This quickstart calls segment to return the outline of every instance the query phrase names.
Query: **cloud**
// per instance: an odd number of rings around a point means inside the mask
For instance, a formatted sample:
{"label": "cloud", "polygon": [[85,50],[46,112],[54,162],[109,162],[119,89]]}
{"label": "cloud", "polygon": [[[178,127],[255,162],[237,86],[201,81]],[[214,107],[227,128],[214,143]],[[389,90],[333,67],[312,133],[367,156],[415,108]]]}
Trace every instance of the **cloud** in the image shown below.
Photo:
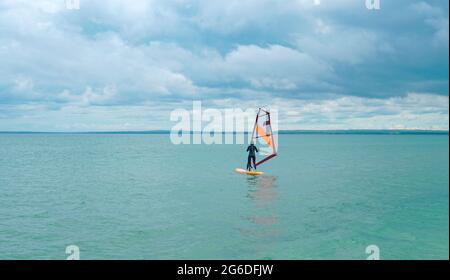
{"label": "cloud", "polygon": [[393,50],[392,46],[381,38],[374,32],[356,27],[336,26],[328,25],[321,20],[317,20],[316,26],[317,30],[314,36],[303,35],[299,34],[297,41],[297,48],[315,56],[319,57],[327,61],[352,65],[360,64],[372,60],[379,59],[380,56],[389,55]]}
{"label": "cloud", "polygon": [[433,27],[435,30],[435,32],[432,43],[433,42],[434,46],[439,47],[447,48],[448,50],[449,44],[449,19],[439,18],[441,19],[430,19],[426,20],[426,23]]}
{"label": "cloud", "polygon": [[247,46],[240,46],[228,53],[218,66],[217,75],[223,74],[237,82],[242,81],[247,86],[256,89],[282,91],[290,91],[297,90],[301,87],[306,88],[314,88],[314,90],[327,90],[326,83],[322,82],[333,76],[333,69],[328,65],[322,61],[315,59],[309,55],[296,50],[278,45],[272,45],[265,48],[253,45]]}
{"label": "cloud", "polygon": [[[312,105],[318,103],[335,112],[341,112],[339,108],[352,108],[339,114],[343,126],[361,125],[350,121],[360,118],[355,112],[366,105],[362,100],[379,100],[382,105],[371,112],[379,127],[386,127],[395,110],[399,126],[404,115],[405,127],[431,127],[431,120],[443,128],[442,121],[448,119],[448,110],[431,117],[417,109],[401,115],[409,109],[400,105],[394,109],[381,101],[422,104],[422,100],[414,99],[411,92],[417,92],[433,101],[448,97],[448,3],[441,1],[392,1],[383,3],[380,11],[370,11],[365,8],[364,1],[322,1],[319,6],[308,0],[284,1],[259,0],[203,1],[156,1],[135,0],[132,4],[122,0],[100,1],[81,1],[81,10],[67,10],[63,0],[12,1],[5,0],[0,3],[0,129],[19,129],[23,127],[57,129],[62,127],[55,119],[46,126],[38,120],[56,118],[68,121],[72,114],[85,116],[77,120],[81,129],[83,123],[93,125],[102,119],[96,112],[102,112],[117,120],[125,108],[156,106],[169,110],[194,99],[202,100],[208,104],[218,106],[226,100],[271,104],[297,104],[298,108],[289,107],[291,112],[302,111],[303,102],[325,116],[321,118],[311,113],[305,122],[316,120],[315,125],[326,126],[336,122],[324,111]],[[126,118],[129,127],[145,126],[136,115]],[[26,124],[20,116],[28,116]],[[162,129],[169,123],[160,122]],[[122,128],[122,122],[118,120],[116,125]],[[347,104],[345,97],[353,101]],[[77,129],[75,125],[66,129]],[[36,110],[36,116],[29,111]]]}
{"label": "cloud", "polygon": [[357,97],[342,97],[330,100],[310,101],[301,101],[291,102],[281,101],[280,106],[285,109],[285,116],[281,118],[280,127],[287,129],[294,129],[298,127],[306,129],[413,129],[448,130],[448,115],[449,111],[448,104],[449,100],[447,96],[435,96],[427,94],[410,93],[403,97],[393,97],[385,99],[377,99]]}
{"label": "cloud", "polygon": [[[278,110],[279,129],[301,129],[305,130],[332,129],[416,129],[449,130],[449,118],[448,97],[444,96],[419,93],[410,93],[403,97],[395,97],[378,99],[349,96],[320,100],[309,100],[266,97],[261,100],[261,104],[270,104],[272,108]],[[175,103],[148,102],[140,105],[128,105],[106,106],[92,104],[101,102],[102,94],[87,92],[86,96],[93,95],[90,106],[81,106],[77,102],[60,108],[53,108],[47,105],[32,104],[26,105],[0,105],[0,122],[3,130],[17,130],[17,126],[24,130],[57,131],[98,131],[168,129],[174,125],[169,119],[170,112],[175,109],[181,109],[192,110],[192,102],[187,101]],[[254,109],[254,101],[237,98],[218,99],[218,98],[202,104],[204,110],[210,108],[229,109]]]}

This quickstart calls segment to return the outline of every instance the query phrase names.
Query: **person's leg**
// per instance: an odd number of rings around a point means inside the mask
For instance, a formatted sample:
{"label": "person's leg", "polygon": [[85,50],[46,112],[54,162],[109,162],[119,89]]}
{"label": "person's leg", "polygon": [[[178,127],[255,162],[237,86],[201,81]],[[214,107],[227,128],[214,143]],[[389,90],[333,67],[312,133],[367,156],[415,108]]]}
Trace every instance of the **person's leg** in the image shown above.
{"label": "person's leg", "polygon": [[255,170],[256,170],[256,157],[254,156],[252,156],[253,165]]}
{"label": "person's leg", "polygon": [[250,171],[251,171],[251,158],[249,155],[247,163],[247,170]]}

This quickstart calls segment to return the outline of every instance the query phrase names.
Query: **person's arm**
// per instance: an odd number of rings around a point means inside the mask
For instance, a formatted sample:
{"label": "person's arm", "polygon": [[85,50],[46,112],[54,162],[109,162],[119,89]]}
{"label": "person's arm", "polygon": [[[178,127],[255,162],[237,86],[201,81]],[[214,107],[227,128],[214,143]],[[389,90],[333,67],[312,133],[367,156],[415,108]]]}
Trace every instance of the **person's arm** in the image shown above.
{"label": "person's arm", "polygon": [[259,152],[259,151],[257,147],[255,145],[255,149],[258,154]]}
{"label": "person's arm", "polygon": [[250,148],[250,146],[248,146],[246,151],[248,152]]}

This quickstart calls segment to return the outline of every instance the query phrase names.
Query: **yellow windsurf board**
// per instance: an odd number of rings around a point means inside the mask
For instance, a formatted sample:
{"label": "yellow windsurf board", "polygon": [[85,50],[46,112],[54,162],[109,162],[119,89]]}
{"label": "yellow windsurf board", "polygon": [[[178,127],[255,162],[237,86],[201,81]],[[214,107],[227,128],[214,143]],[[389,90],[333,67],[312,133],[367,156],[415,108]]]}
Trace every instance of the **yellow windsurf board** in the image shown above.
{"label": "yellow windsurf board", "polygon": [[236,168],[235,171],[235,172],[249,175],[260,175],[264,174],[264,172],[256,171],[249,171],[245,169],[240,168]]}

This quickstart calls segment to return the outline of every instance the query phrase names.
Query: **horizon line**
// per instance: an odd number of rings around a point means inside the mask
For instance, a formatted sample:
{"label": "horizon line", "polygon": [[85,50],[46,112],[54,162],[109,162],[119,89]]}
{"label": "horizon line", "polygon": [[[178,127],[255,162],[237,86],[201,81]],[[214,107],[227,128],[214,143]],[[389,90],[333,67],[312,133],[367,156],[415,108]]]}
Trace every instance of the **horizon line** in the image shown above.
{"label": "horizon line", "polygon": [[[316,129],[318,130],[312,129],[304,130],[295,129],[291,130],[277,130],[278,134],[445,134],[449,135],[449,130],[437,129],[439,130],[427,129]],[[25,131],[18,130],[16,131],[0,131],[0,134],[170,134],[171,130],[137,130],[123,131],[119,130],[103,131]],[[222,131],[216,133],[225,134],[248,134],[251,132],[243,131]],[[181,131],[184,133],[194,134],[201,133],[206,133],[201,131]]]}

